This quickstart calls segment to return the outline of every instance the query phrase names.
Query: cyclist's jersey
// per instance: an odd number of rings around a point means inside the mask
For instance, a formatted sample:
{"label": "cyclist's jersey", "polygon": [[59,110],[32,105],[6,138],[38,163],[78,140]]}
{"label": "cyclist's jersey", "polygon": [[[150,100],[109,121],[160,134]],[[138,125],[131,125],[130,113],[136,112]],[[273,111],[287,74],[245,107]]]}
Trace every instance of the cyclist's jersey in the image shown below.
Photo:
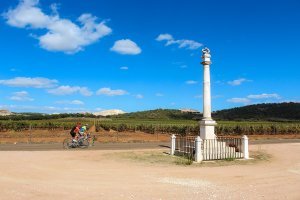
{"label": "cyclist's jersey", "polygon": [[86,126],[82,126],[79,131],[79,132],[82,136],[86,130]]}
{"label": "cyclist's jersey", "polygon": [[79,128],[78,126],[74,126],[71,130],[70,133],[78,133],[80,129]]}
{"label": "cyclist's jersey", "polygon": [[78,133],[80,130],[81,129],[77,126],[74,131],[76,133]]}

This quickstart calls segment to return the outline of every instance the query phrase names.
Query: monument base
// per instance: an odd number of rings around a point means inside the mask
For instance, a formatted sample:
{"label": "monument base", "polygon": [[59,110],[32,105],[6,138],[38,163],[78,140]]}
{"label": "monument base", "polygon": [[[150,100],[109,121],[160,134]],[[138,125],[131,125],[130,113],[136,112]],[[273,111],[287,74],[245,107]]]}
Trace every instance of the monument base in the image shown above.
{"label": "monument base", "polygon": [[211,119],[204,119],[200,121],[200,138],[203,139],[216,139],[216,136],[214,132],[215,126],[217,125],[216,121],[215,121]]}

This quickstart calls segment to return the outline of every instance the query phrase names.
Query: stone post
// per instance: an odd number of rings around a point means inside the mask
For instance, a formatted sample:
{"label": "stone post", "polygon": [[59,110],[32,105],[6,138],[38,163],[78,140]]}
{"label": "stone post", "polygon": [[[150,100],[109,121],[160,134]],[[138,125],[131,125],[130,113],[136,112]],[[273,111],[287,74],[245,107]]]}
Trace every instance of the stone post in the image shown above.
{"label": "stone post", "polygon": [[212,119],[211,114],[211,96],[210,75],[210,66],[211,62],[210,57],[211,59],[210,51],[207,47],[202,50],[202,64],[204,69],[203,88],[203,117],[201,121],[200,122],[200,137],[203,139],[215,139],[216,137],[214,131],[214,127],[216,126],[216,122]]}
{"label": "stone post", "polygon": [[249,153],[248,142],[248,138],[245,134],[242,138],[242,143],[243,153],[244,159],[249,159]]}
{"label": "stone post", "polygon": [[170,155],[174,155],[175,153],[175,146],[176,142],[175,144],[176,138],[177,137],[173,134],[172,133],[171,140],[171,146]]}
{"label": "stone post", "polygon": [[202,162],[203,160],[203,156],[201,147],[202,145],[202,140],[198,135],[195,140],[195,162]]}

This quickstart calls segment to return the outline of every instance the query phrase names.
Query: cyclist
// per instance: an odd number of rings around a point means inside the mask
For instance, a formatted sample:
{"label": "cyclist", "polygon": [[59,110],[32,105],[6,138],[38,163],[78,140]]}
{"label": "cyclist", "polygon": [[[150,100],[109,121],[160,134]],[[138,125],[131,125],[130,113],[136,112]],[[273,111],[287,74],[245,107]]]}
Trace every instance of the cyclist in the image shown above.
{"label": "cyclist", "polygon": [[87,134],[87,132],[86,134],[88,124],[86,124],[82,126],[79,131],[80,136],[83,136]]}
{"label": "cyclist", "polygon": [[79,134],[81,126],[81,123],[80,122],[76,122],[78,123],[71,129],[70,133],[72,137],[72,141],[75,142],[77,142],[78,136],[77,135]]}

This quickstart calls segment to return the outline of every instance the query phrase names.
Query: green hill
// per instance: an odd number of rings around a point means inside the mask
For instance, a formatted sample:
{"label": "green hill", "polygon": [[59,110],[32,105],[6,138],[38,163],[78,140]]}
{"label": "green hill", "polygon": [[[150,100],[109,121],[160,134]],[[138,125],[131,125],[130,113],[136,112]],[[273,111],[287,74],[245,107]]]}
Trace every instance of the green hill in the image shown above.
{"label": "green hill", "polygon": [[202,115],[198,113],[199,114],[195,113],[183,112],[179,110],[171,109],[158,109],[154,110],[144,111],[137,112],[127,113],[115,116],[110,116],[113,118],[120,118],[139,119],[155,119],[172,120],[176,119],[180,120],[199,119],[200,119]]}
{"label": "green hill", "polygon": [[300,120],[300,103],[295,103],[292,102],[288,103],[275,103],[259,104],[240,107],[229,109],[221,110],[213,113],[213,117],[218,120],[253,120],[257,120],[262,121],[260,120],[273,121],[287,121]]}
{"label": "green hill", "polygon": [[[260,104],[238,107],[230,109],[226,109],[218,111],[212,113],[213,119],[220,121],[224,120],[225,121],[229,120],[240,121],[300,121],[300,103],[291,103],[276,103]],[[157,110],[152,110],[136,112],[129,113],[112,116],[108,116],[107,118],[135,119],[172,120],[198,120],[202,118],[202,113],[182,112],[181,110],[169,109],[155,109]],[[68,118],[72,117],[79,118],[87,117],[92,118],[96,118],[98,117],[91,114],[68,113],[51,115],[36,113],[15,113],[14,115],[6,116],[0,116],[0,120],[46,120],[53,119]]]}
{"label": "green hill", "polygon": [[[243,120],[252,121],[296,121],[300,120],[300,103],[294,103],[277,103],[259,104],[239,107],[217,111],[212,114],[214,119],[219,120],[232,120],[239,121]],[[187,120],[198,119],[198,120],[202,118],[202,114],[198,113],[194,113],[182,112],[180,110],[168,109],[157,109],[155,110],[144,111],[138,112],[128,113],[115,116],[111,116],[112,118],[145,119],[152,119],[177,120],[175,119],[181,120],[185,119]]]}

